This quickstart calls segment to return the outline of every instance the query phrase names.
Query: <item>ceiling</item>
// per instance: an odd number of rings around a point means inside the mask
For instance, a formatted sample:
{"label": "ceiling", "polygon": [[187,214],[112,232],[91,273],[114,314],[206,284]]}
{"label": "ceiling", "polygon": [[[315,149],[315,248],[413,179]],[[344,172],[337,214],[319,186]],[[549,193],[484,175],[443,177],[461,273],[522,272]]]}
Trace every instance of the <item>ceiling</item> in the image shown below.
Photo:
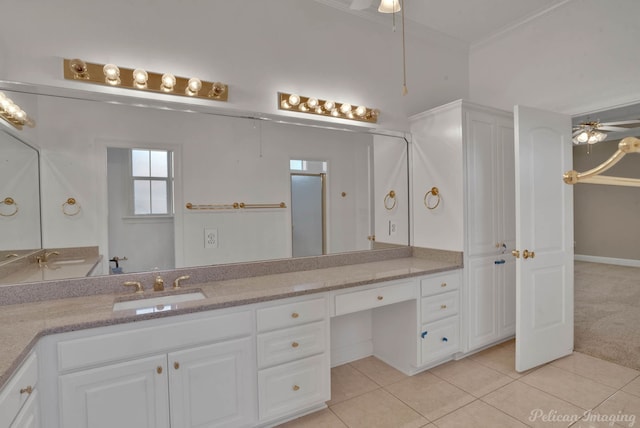
{"label": "ceiling", "polygon": [[[410,25],[416,25],[425,30],[436,31],[472,45],[479,43],[497,34],[571,0],[403,0],[405,4],[405,18]],[[376,12],[381,0],[315,0],[324,4],[373,20],[390,25],[390,16]]]}

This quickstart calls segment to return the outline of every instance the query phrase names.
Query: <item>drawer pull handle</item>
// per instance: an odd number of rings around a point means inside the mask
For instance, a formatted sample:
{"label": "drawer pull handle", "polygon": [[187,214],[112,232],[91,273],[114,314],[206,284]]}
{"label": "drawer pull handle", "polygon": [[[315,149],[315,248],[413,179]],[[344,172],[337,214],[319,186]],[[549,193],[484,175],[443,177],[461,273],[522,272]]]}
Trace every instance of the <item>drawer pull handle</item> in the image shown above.
{"label": "drawer pull handle", "polygon": [[448,338],[447,337],[443,337],[442,340],[442,342],[448,342]]}
{"label": "drawer pull handle", "polygon": [[297,385],[293,385],[292,389],[294,390],[292,391],[297,391],[301,388]]}
{"label": "drawer pull handle", "polygon": [[299,345],[299,343],[294,341],[294,343],[293,341],[291,345],[293,348],[297,348]]}
{"label": "drawer pull handle", "polygon": [[446,281],[445,283],[444,281],[442,284],[441,282],[441,287],[446,287],[447,285]]}
{"label": "drawer pull handle", "polygon": [[421,338],[423,339],[427,336],[428,332],[426,331],[425,331],[421,333]]}
{"label": "drawer pull handle", "polygon": [[377,300],[381,300],[379,301],[383,300],[383,296],[377,296]]}
{"label": "drawer pull handle", "polygon": [[157,369],[156,370],[158,374],[162,374],[163,370],[164,369],[160,366],[157,366]]}
{"label": "drawer pull handle", "polygon": [[447,307],[447,305],[446,304],[442,304],[440,307],[440,309],[446,309]]}
{"label": "drawer pull handle", "polygon": [[174,367],[177,371],[180,367],[180,366],[179,362],[175,361],[177,362],[174,362]]}
{"label": "drawer pull handle", "polygon": [[30,395],[33,391],[32,385],[31,387],[30,385],[25,388],[21,389],[20,390],[20,394],[24,394],[25,393]]}
{"label": "drawer pull handle", "polygon": [[292,319],[293,317],[294,319],[299,317],[299,314],[297,312],[293,312],[291,315]]}

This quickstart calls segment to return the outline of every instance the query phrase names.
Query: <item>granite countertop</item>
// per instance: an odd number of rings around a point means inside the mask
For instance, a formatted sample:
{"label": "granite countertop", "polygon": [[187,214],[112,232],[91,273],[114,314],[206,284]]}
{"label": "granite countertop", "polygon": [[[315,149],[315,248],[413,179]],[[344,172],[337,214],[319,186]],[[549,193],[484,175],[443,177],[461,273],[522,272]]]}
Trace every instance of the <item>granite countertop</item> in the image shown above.
{"label": "granite countertop", "polygon": [[[197,312],[260,302],[307,294],[315,293],[434,273],[461,268],[460,260],[437,260],[413,256],[373,262],[242,278],[197,283],[183,282],[182,292],[197,289],[202,291],[207,298],[176,304],[172,310],[136,315],[135,310],[113,311],[114,302],[132,298],[132,293],[110,293],[6,305],[0,307],[0,341],[3,345],[0,357],[0,388],[4,387],[10,377],[40,338],[45,335]],[[164,295],[146,290],[144,298]],[[164,284],[169,291],[170,284]]]}

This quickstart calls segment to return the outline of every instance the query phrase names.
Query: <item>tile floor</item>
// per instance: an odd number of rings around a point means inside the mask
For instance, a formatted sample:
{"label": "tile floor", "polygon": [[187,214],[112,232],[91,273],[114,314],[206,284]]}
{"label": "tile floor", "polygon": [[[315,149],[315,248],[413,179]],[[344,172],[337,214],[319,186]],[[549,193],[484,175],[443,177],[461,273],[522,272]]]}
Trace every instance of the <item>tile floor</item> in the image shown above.
{"label": "tile floor", "polygon": [[510,341],[461,360],[447,363],[412,377],[408,377],[373,357],[363,359],[332,369],[332,400],[327,403],[329,408],[286,423],[282,427],[388,427],[469,428],[534,427],[568,427],[583,428],[640,426],[640,372],[579,353],[564,358],[524,373],[517,373],[514,369],[515,342]]}

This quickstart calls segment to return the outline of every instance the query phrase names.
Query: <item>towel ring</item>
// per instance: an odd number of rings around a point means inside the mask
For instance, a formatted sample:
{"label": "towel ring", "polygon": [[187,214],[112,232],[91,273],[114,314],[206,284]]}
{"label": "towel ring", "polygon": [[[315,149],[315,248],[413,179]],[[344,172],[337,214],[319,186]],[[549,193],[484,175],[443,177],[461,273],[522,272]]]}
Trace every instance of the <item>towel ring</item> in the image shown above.
{"label": "towel ring", "polygon": [[[384,205],[387,210],[391,210],[395,207],[397,203],[396,194],[394,190],[392,190],[385,196],[384,201]],[[389,201],[392,201],[392,204],[390,205]]]}
{"label": "towel ring", "polygon": [[[62,210],[64,215],[69,216],[74,216],[80,213],[81,209],[81,207],[79,203],[78,204],[75,198],[68,198],[67,201],[62,204]],[[72,207],[75,206],[75,211],[68,211],[69,207]]]}
{"label": "towel ring", "polygon": [[[441,198],[439,190],[437,187],[433,187],[425,194],[424,199],[424,201],[423,201],[426,208],[432,210],[436,208],[439,204],[441,200]],[[428,200],[429,200],[429,195],[430,195],[437,198],[435,205],[431,206]]]}
{"label": "towel ring", "polygon": [[10,217],[15,215],[18,211],[18,205],[13,198],[7,196],[4,200],[0,201],[0,204],[3,204],[9,206],[13,205],[14,207],[14,211],[8,214],[4,214],[0,211],[0,216],[6,217]]}

